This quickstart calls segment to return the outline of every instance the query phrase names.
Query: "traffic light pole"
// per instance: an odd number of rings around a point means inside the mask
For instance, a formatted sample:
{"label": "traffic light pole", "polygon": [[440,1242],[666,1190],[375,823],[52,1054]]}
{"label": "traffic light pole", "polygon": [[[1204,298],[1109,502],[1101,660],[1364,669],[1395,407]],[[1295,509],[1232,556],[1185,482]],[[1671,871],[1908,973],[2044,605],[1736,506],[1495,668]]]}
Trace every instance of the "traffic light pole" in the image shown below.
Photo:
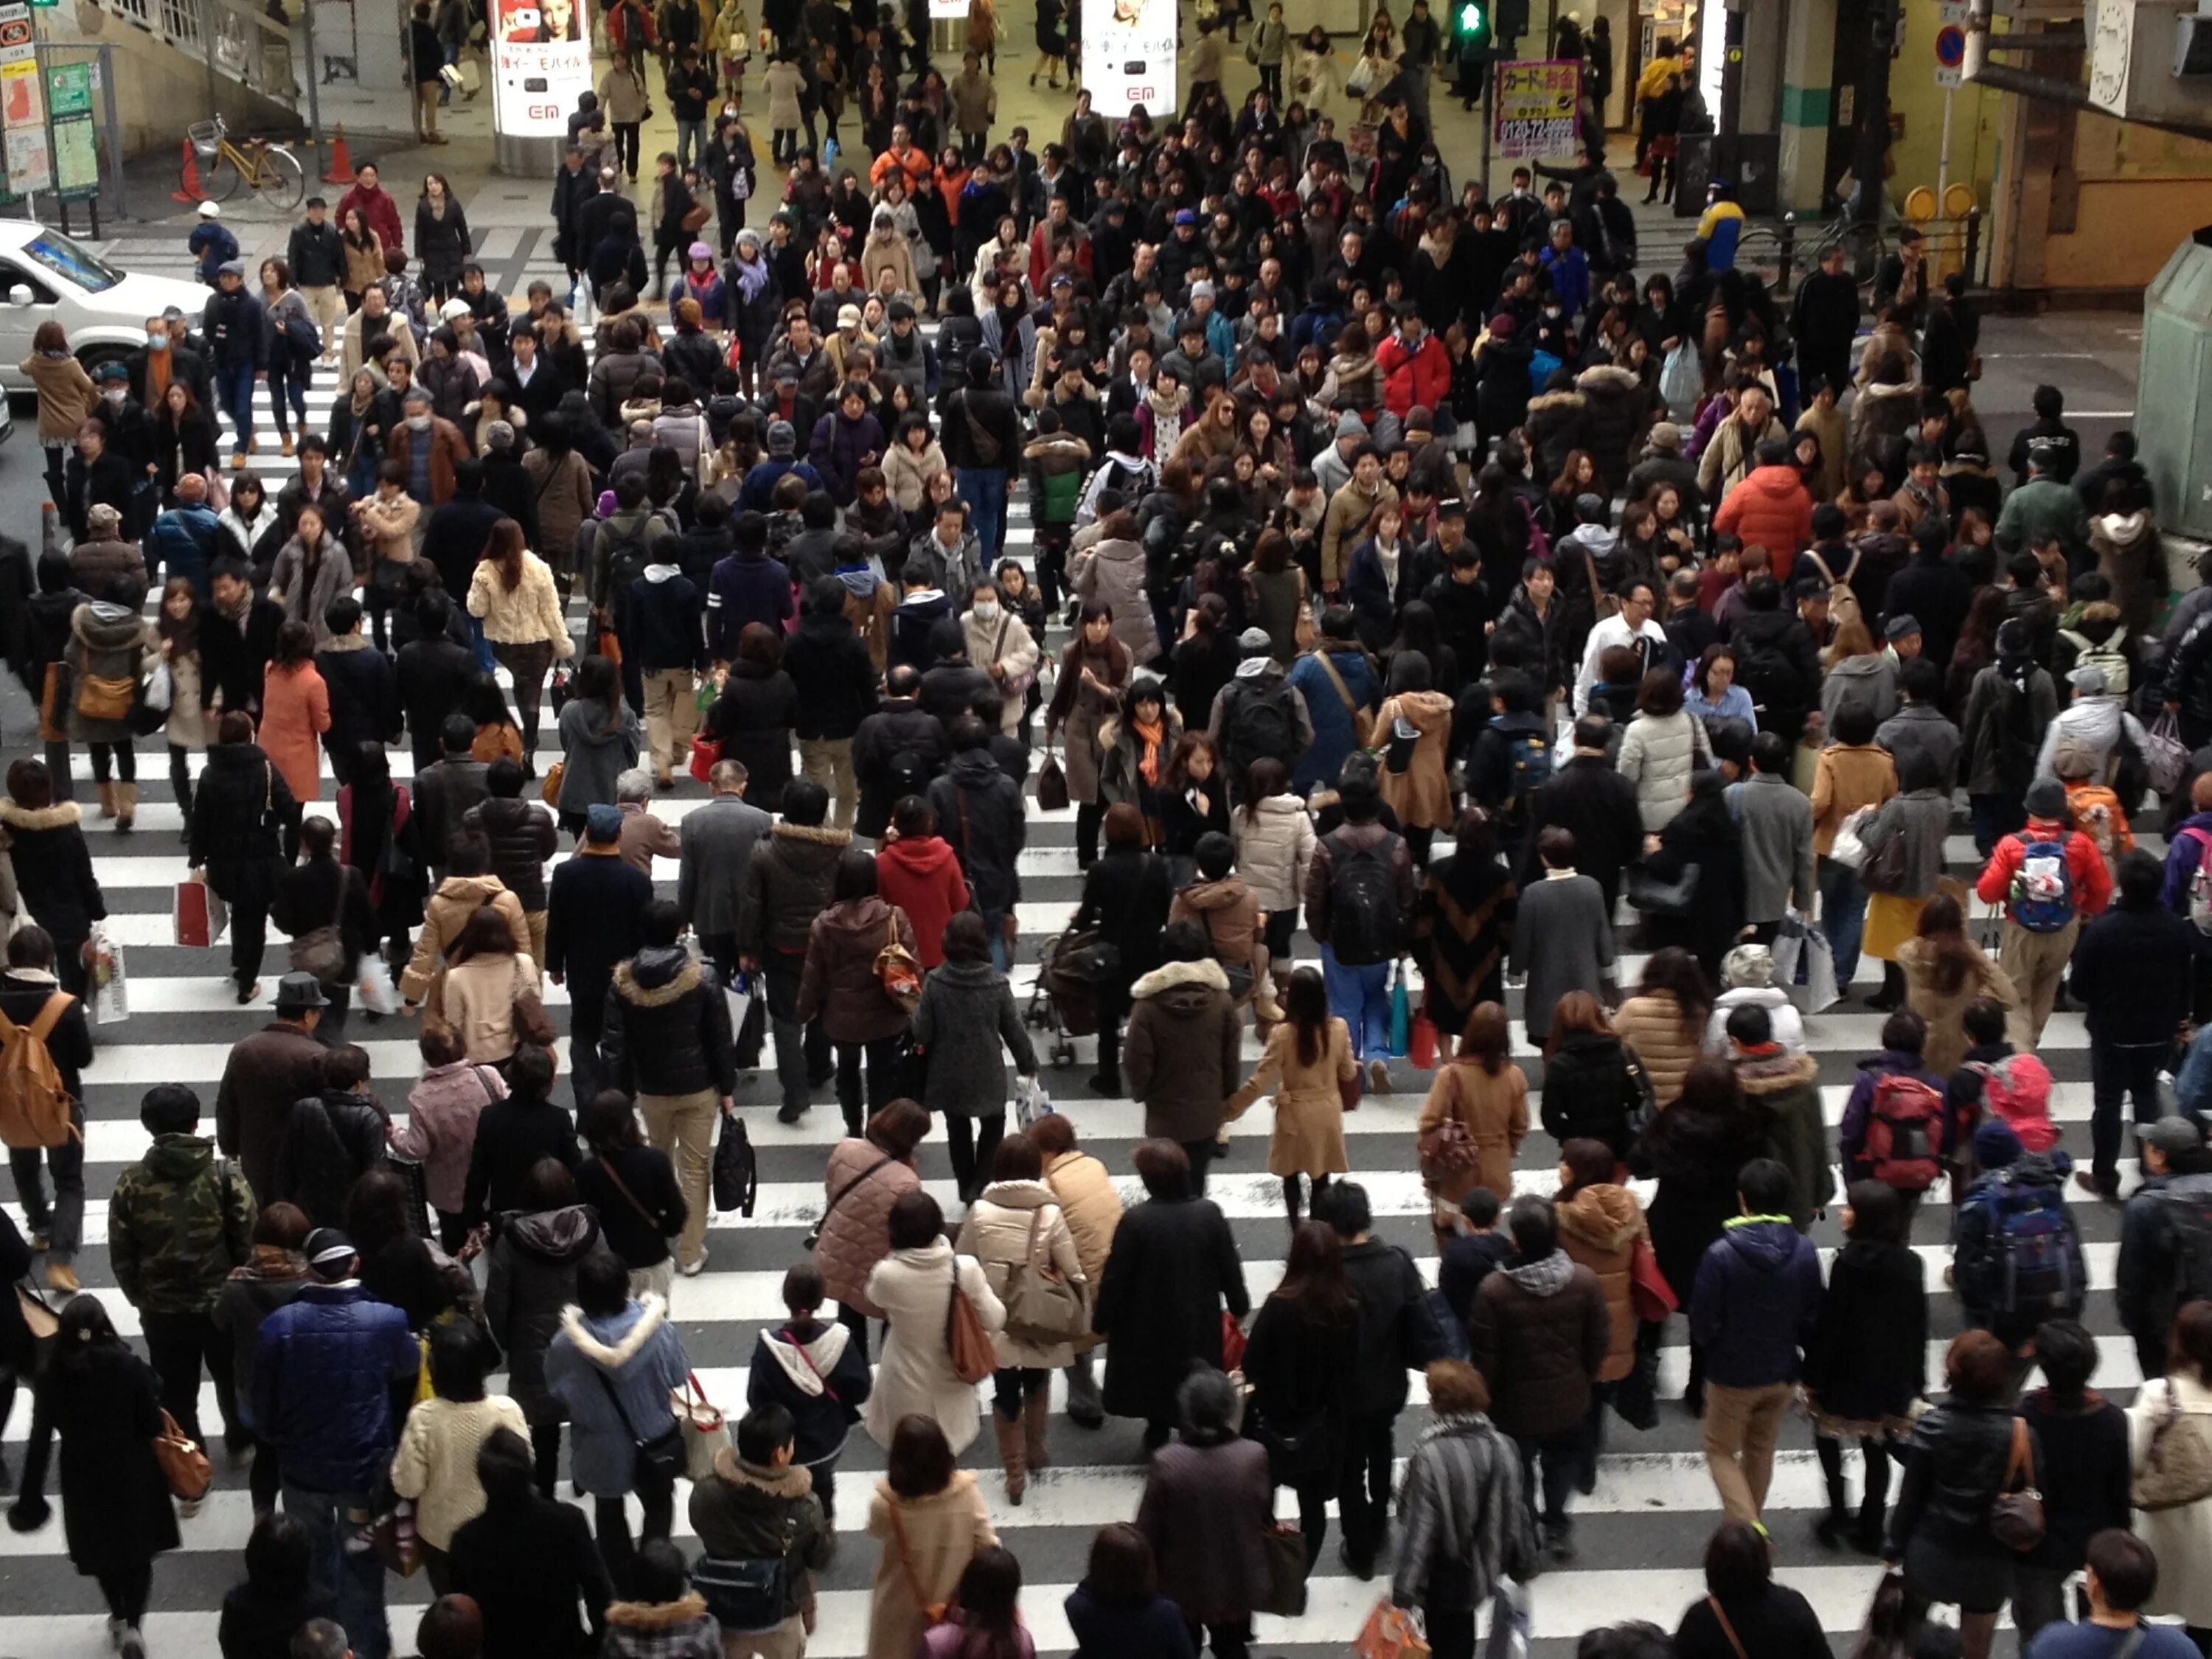
{"label": "traffic light pole", "polygon": [[1873,0],[1869,7],[1870,37],[1857,88],[1857,132],[1852,167],[1856,194],[1850,206],[1853,217],[1862,223],[1877,222],[1881,211],[1884,158],[1889,140],[1888,104],[1892,63],[1899,15],[1898,0]]}

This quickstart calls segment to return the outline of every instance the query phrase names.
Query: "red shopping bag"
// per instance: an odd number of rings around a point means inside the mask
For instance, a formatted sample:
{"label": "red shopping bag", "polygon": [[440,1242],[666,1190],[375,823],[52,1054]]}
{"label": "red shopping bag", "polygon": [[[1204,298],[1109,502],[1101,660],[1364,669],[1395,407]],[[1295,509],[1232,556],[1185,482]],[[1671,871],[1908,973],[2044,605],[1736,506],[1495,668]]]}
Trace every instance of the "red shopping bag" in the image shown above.
{"label": "red shopping bag", "polygon": [[1632,1252],[1630,1291],[1633,1311],[1638,1320],[1653,1322],[1662,1321],[1679,1308],[1678,1299],[1659,1266],[1647,1236],[1637,1238]]}
{"label": "red shopping bag", "polygon": [[1438,1030],[1433,1021],[1424,1012],[1414,1017],[1409,1030],[1408,1056],[1411,1064],[1418,1069],[1431,1069],[1437,1065],[1438,1051]]}
{"label": "red shopping bag", "polygon": [[722,745],[721,740],[702,734],[692,738],[689,770],[693,777],[702,782],[709,782],[712,768],[721,759]]}
{"label": "red shopping bag", "polygon": [[177,945],[205,948],[214,945],[222,928],[217,918],[222,906],[203,881],[190,879],[176,884],[173,899],[173,919],[174,942]]}
{"label": "red shopping bag", "polygon": [[1224,1308],[1221,1316],[1223,1366],[1224,1371],[1235,1371],[1240,1367],[1248,1345],[1248,1339],[1234,1316]]}

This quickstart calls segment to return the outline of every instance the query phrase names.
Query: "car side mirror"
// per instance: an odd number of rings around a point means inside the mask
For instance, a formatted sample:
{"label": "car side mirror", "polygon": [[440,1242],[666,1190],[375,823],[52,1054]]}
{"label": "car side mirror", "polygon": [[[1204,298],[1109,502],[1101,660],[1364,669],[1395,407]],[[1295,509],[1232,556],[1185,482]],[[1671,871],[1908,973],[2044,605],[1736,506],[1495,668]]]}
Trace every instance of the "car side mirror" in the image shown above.
{"label": "car side mirror", "polygon": [[33,293],[28,285],[21,283],[11,285],[8,291],[8,301],[11,306],[27,307],[33,303]]}

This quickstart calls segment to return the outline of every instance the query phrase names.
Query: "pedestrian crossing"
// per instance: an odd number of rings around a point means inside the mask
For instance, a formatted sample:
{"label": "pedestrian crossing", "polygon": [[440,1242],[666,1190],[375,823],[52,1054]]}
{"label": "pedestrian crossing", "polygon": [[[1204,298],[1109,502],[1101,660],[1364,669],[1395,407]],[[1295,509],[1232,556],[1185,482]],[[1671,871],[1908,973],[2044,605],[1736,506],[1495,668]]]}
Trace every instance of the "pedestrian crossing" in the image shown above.
{"label": "pedestrian crossing", "polygon": [[[118,1172],[146,1149],[137,1102],[155,1082],[184,1081],[200,1093],[209,1125],[229,1047],[267,1022],[284,939],[272,926],[261,1007],[238,1007],[227,979],[228,945],[199,951],[173,945],[169,899],[186,866],[176,837],[182,823],[154,743],[142,745],[137,834],[118,837],[87,813],[86,829],[109,912],[105,931],[127,954],[131,1018],[95,1031],[99,1056],[85,1074],[87,1218],[78,1273],[134,1339],[138,1318],[114,1290],[106,1250],[107,1205]],[[1661,1356],[1662,1420],[1644,1434],[1610,1419],[1595,1492],[1575,1500],[1577,1559],[1545,1573],[1531,1589],[1532,1651],[1559,1659],[1585,1627],[1633,1615],[1670,1626],[1704,1591],[1699,1562],[1719,1508],[1704,1464],[1698,1425],[1674,1404],[1686,1380],[1687,1349],[1677,1319]],[[672,1308],[709,1398],[738,1410],[757,1334],[781,1318],[780,1283],[824,1202],[821,1170],[842,1127],[831,1091],[819,1089],[800,1124],[779,1124],[773,1070],[749,1073],[737,1097],[759,1159],[760,1194],[753,1218],[712,1217],[707,1272],[674,1285]],[[1024,1616],[1042,1654],[1072,1648],[1060,1602],[1083,1572],[1095,1528],[1133,1516],[1144,1479],[1139,1424],[1121,1419],[1084,1431],[1064,1417],[1062,1378],[1054,1378],[1052,1466],[1034,1473],[1022,1507],[1007,1506],[986,1434],[969,1451],[1003,1539],[1024,1563]],[[243,1468],[216,1451],[216,1492],[183,1529],[184,1548],[158,1561],[147,1639],[155,1655],[214,1650],[216,1613],[251,1523]],[[94,1652],[103,1628],[99,1593],[66,1562],[58,1525],[27,1535],[0,1531],[0,1652],[23,1659],[69,1659]],[[1427,1077],[1400,1060],[1389,1094],[1372,1094],[1345,1121],[1352,1176],[1370,1191],[1376,1236],[1411,1249],[1430,1283],[1437,1267],[1428,1201],[1415,1169],[1415,1129]],[[1808,1597],[1840,1650],[1861,1623],[1879,1565],[1818,1547],[1808,1524],[1825,1498],[1802,1418],[1786,1430],[1769,1509],[1780,1577]],[[1279,1182],[1265,1172],[1272,1104],[1263,1100],[1231,1130],[1231,1152],[1210,1172],[1208,1192],[1230,1222],[1255,1300],[1279,1282],[1287,1239]],[[884,1452],[856,1431],[837,1479],[842,1547],[819,1578],[819,1620],[808,1652],[829,1659],[863,1654],[876,1547],[858,1532]],[[1064,927],[1080,896],[1073,809],[1046,812],[1031,803],[1013,984],[1026,1006],[1041,947]],[[1341,1653],[1385,1583],[1352,1578],[1331,1543],[1316,1567],[1304,1616],[1257,1620],[1258,1651],[1297,1656]],[[1044,1070],[1047,1089],[1133,1204],[1141,1196],[1130,1164],[1145,1115],[1134,1100],[1101,1097],[1088,1085],[1091,1042],[1081,1039],[1075,1065]],[[2087,1325],[2099,1340],[2100,1389],[2125,1404],[2142,1379],[2112,1302],[2119,1212],[2086,1202],[2075,1207],[2087,1248]],[[1881,1018],[1853,1002],[1805,1018],[1828,1124],[1838,1122],[1860,1058],[1878,1049]],[[2053,1017],[2040,1051],[2057,1079],[2052,1109],[2071,1153],[2086,1160],[2091,1108],[2087,1038],[2078,1013]],[[1940,1387],[1942,1352],[1962,1317],[1943,1280],[1952,1209],[1941,1189],[1919,1208],[1911,1232],[1931,1292],[1929,1378]],[[376,1094],[400,1122],[419,1063],[411,1021],[367,1018],[357,1006],[346,1034],[369,1052]],[[1517,988],[1508,992],[1517,1058],[1530,1075],[1532,1132],[1515,1159],[1515,1193],[1555,1190],[1557,1146],[1537,1123],[1543,1062],[1524,1040]],[[919,1149],[918,1167],[950,1218],[959,1212],[941,1133]],[[419,1578],[387,1583],[399,1651],[429,1588]],[[650,810],[678,823],[705,798],[688,777]],[[1418,1376],[1397,1437],[1401,1455],[1431,1419]],[[1010,504],[1009,550],[1025,562],[1034,540],[1020,492]],[[290,472],[268,428],[251,468],[275,483]],[[1950,873],[1971,877],[1977,866],[1970,839],[1954,836],[1945,848]],[[327,414],[337,377],[319,371],[310,393],[310,430]],[[566,1077],[567,991],[546,986]],[[1842,1240],[1833,1211],[1815,1224],[1814,1240],[1830,1255]],[[3,1435],[19,1446],[28,1428],[28,1401],[17,1401]],[[1632,988],[1645,957],[1624,948],[1620,977]],[[73,759],[79,800],[92,797],[88,757]],[[677,866],[664,859],[653,872],[663,892],[672,890]],[[203,1424],[219,1422],[212,1386],[202,1389]],[[1856,988],[1879,983],[1880,964],[1863,960]],[[322,799],[306,810],[335,816],[326,764]],[[394,778],[413,776],[404,747],[391,754]],[[1302,933],[1292,955],[1312,963],[1318,950]],[[557,757],[549,721],[539,765]]]}

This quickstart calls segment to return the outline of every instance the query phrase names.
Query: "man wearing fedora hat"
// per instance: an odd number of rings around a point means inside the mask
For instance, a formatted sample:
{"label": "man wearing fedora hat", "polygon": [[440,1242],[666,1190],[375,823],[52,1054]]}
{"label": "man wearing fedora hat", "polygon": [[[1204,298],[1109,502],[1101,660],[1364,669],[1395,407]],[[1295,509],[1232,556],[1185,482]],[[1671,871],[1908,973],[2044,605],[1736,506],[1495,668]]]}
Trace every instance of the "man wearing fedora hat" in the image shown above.
{"label": "man wearing fedora hat", "polygon": [[240,1160],[250,1187],[257,1194],[276,1192],[276,1170],[293,1103],[321,1092],[325,1046],[313,1035],[329,1001],[313,974],[287,973],[279,982],[273,1024],[233,1046],[219,1089],[216,1104],[217,1138],[222,1152]]}

